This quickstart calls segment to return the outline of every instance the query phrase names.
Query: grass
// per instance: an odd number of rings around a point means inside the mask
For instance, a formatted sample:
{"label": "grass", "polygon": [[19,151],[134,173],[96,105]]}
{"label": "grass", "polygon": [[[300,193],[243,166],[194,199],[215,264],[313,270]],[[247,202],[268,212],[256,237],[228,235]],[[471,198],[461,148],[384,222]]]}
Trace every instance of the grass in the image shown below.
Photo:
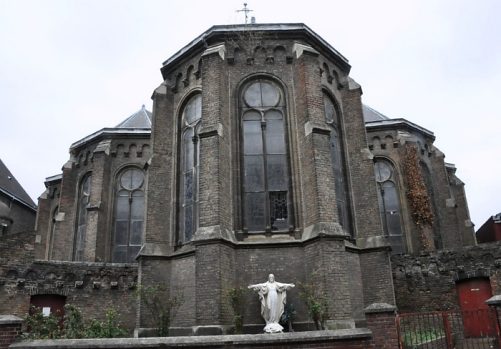
{"label": "grass", "polygon": [[414,345],[419,345],[425,343],[444,337],[446,335],[442,329],[427,329],[429,330],[406,331],[403,334],[403,338],[405,347],[411,347]]}

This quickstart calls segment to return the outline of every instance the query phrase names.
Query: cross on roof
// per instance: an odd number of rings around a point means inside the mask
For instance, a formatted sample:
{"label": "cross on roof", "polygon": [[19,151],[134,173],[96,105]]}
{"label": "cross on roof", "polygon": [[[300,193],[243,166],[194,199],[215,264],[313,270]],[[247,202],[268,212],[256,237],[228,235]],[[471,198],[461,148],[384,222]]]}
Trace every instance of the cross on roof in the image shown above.
{"label": "cross on roof", "polygon": [[245,24],[247,24],[248,20],[248,13],[254,11],[247,8],[247,3],[244,3],[244,8],[240,10],[235,11],[238,12],[244,12],[245,14]]}

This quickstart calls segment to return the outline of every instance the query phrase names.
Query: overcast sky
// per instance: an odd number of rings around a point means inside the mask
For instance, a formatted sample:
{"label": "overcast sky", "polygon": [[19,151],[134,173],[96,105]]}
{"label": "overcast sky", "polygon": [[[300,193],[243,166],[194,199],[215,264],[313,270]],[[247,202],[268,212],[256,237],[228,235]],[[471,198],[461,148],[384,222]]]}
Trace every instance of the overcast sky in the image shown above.
{"label": "overcast sky", "polygon": [[[243,2],[232,0],[194,1],[70,0],[52,1],[0,0],[0,157],[34,200],[44,191],[44,178],[58,173],[69,157],[68,149],[70,144],[103,127],[112,127],[145,105],[151,111],[151,93],[162,81],[159,69],[162,62],[212,25],[243,23],[243,15],[234,11],[243,7]],[[456,164],[458,176],[465,182],[471,216],[477,230],[488,217],[501,211],[501,161],[499,101],[501,92],[501,0],[379,0],[281,1],[249,0],[248,5],[259,23],[304,22],[350,60],[351,76],[364,88],[363,102],[390,117],[403,117],[434,132],[437,138],[435,143],[446,155],[446,161]]]}

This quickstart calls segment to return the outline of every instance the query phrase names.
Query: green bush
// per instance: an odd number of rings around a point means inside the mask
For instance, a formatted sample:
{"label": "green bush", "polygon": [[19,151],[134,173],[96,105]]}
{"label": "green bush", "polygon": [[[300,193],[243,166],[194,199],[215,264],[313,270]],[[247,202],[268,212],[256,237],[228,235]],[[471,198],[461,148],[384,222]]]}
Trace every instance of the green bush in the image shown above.
{"label": "green bush", "polygon": [[244,293],[246,292],[246,288],[238,287],[236,288],[232,288],[227,291],[227,296],[229,300],[231,308],[232,308],[234,316],[233,315],[234,331],[235,334],[239,334],[243,333],[243,309]]}
{"label": "green bush", "polygon": [[117,319],[118,313],[113,309],[108,309],[106,312],[106,317],[104,321],[100,321],[93,318],[85,330],[85,336],[88,338],[108,338],[127,337],[127,332],[125,329],[121,328]]}
{"label": "green bush", "polygon": [[176,315],[177,311],[184,301],[182,294],[178,293],[171,295],[168,288],[164,283],[151,286],[142,286],[137,289],[137,291],[142,303],[149,312],[158,331],[158,336],[169,336],[169,329],[171,321]]}
{"label": "green bush", "polygon": [[96,319],[92,319],[86,324],[80,310],[74,305],[67,304],[65,307],[65,314],[63,319],[59,316],[52,314],[48,316],[43,316],[41,309],[33,307],[31,313],[25,318],[26,330],[22,337],[26,339],[54,339],[65,338],[69,339],[90,338],[104,338],[127,337],[127,331],[121,327],[117,319],[119,316],[116,310],[112,309],[107,309],[104,322]]}
{"label": "green bush", "polygon": [[55,314],[51,314],[48,316],[43,316],[42,309],[32,306],[31,305],[30,314],[26,317],[25,322],[27,332],[23,333],[23,338],[28,339],[55,339],[61,337],[61,333],[60,322],[61,318]]}
{"label": "green bush", "polygon": [[315,324],[317,330],[325,330],[325,321],[327,320],[328,312],[328,307],[327,298],[324,293],[319,290],[318,286],[311,284],[298,282],[298,286],[300,291],[300,297],[305,303],[307,307],[309,316]]}

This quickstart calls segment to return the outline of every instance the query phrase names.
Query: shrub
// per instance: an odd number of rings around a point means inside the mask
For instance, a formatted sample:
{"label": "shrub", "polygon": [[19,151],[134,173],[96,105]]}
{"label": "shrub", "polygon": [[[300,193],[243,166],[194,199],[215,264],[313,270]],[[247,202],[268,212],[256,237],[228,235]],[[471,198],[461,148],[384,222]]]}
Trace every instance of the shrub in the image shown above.
{"label": "shrub", "polygon": [[313,321],[317,330],[325,330],[325,321],[327,320],[328,312],[328,307],[327,298],[323,292],[319,290],[319,287],[312,284],[298,282],[298,286],[300,290],[300,297],[305,303],[307,307],[309,316]]}
{"label": "shrub", "polygon": [[112,309],[106,310],[106,316],[104,321],[100,321],[94,318],[89,321],[86,325],[80,310],[74,305],[67,304],[65,307],[65,314],[63,319],[59,316],[52,314],[48,316],[44,316],[40,308],[32,307],[32,312],[25,318],[26,332],[22,334],[24,339],[52,339],[65,338],[69,339],[90,338],[103,338],[126,337],[128,332],[121,327],[117,319],[119,315],[116,310]]}
{"label": "shrub", "polygon": [[229,299],[230,304],[234,314],[233,318],[234,328],[234,332],[237,334],[243,333],[243,305],[245,289],[241,287],[235,287],[237,288],[232,288],[227,291],[227,296]]}
{"label": "shrub", "polygon": [[168,287],[163,284],[158,284],[153,286],[140,286],[137,291],[142,303],[146,308],[150,314],[156,327],[158,332],[158,336],[168,336],[171,321],[176,315],[177,311],[184,301],[181,293],[177,293],[171,297]]}

